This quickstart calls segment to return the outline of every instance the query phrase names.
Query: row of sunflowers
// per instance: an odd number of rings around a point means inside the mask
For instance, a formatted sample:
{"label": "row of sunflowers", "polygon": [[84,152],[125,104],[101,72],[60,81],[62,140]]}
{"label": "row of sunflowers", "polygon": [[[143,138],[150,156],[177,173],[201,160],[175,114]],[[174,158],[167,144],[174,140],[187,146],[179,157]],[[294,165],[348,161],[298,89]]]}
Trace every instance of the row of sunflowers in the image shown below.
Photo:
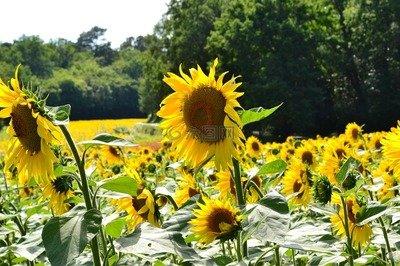
{"label": "row of sunflowers", "polygon": [[226,72],[216,77],[217,59],[206,75],[200,67],[190,69],[189,75],[180,70],[180,76],[169,72],[163,80],[175,91],[163,100],[158,114],[163,120],[160,125],[165,139],[157,145],[137,145],[127,130],[117,135],[99,134],[92,139],[76,142],[70,132],[69,123],[70,106],[49,107],[39,94],[22,85],[18,78],[18,70],[9,83],[0,82],[0,117],[10,120],[7,130],[9,139],[3,149],[3,176],[0,182],[0,265],[133,265],[150,263],[156,265],[235,265],[239,263],[253,265],[398,265],[400,261],[399,185],[400,167],[400,126],[387,132],[364,133],[362,127],[354,123],[347,124],[344,133],[336,136],[307,139],[289,136],[284,143],[263,143],[255,136],[245,137],[242,130],[246,125],[266,118],[280,108],[242,110],[237,99],[244,94],[236,91],[241,84],[233,77],[224,83]]}

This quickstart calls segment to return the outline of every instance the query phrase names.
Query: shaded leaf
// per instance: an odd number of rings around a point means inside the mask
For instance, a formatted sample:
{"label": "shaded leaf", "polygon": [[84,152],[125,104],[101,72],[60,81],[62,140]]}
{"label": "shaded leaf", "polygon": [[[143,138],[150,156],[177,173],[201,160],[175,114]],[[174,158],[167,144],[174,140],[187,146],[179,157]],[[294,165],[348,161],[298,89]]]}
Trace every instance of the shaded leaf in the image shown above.
{"label": "shaded leaf", "polygon": [[356,221],[358,225],[364,225],[380,217],[385,214],[387,210],[387,206],[376,202],[372,202],[374,203],[369,203],[365,206],[363,206],[357,214],[356,217]]}
{"label": "shaded leaf", "polygon": [[43,229],[42,234],[43,243],[45,247],[47,255],[52,265],[66,265],[79,256],[85,248],[89,241],[98,233],[101,223],[102,218],[100,212],[96,210],[90,210],[86,212],[83,206],[77,206],[69,212],[59,217],[52,217],[46,224]]}
{"label": "shaded leaf", "polygon": [[77,144],[82,145],[89,145],[87,146],[94,145],[106,145],[110,146],[127,147],[134,147],[139,146],[127,140],[105,133],[103,133],[98,135],[91,140],[83,141]]}
{"label": "shaded leaf", "polygon": [[55,125],[65,125],[69,123],[69,119],[71,108],[72,107],[68,104],[66,105],[51,107],[47,106],[47,114]]}

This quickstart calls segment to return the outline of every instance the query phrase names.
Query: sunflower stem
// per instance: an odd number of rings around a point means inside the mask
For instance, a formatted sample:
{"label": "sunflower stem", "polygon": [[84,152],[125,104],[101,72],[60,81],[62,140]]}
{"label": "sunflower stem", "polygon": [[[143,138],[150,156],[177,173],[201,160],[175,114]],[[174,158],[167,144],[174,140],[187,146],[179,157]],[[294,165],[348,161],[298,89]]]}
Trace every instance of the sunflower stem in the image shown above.
{"label": "sunflower stem", "polygon": [[291,249],[292,253],[292,256],[293,266],[297,266],[296,265],[295,250],[293,249]]}
{"label": "sunflower stem", "polygon": [[[382,231],[385,241],[387,252],[389,256],[390,261],[392,266],[396,265],[395,264],[392,251],[390,245],[390,243],[388,239],[387,231],[382,218],[380,217],[378,220],[381,226]],[[384,258],[385,262],[386,260],[386,255]]]}
{"label": "sunflower stem", "polygon": [[[233,177],[235,185],[236,195],[237,201],[239,206],[242,211],[245,209],[246,203],[244,196],[242,183],[241,180],[241,176],[239,162],[234,157],[233,160],[234,173]],[[247,241],[243,241],[242,245],[243,255],[245,257],[247,257]],[[241,242],[241,240],[239,243],[240,237],[240,232],[238,232],[238,244],[242,243]],[[240,250],[239,247],[238,250]]]}
{"label": "sunflower stem", "polygon": [[[92,209],[93,207],[90,197],[90,193],[87,179],[84,166],[80,158],[80,156],[75,143],[70,133],[65,125],[59,125],[60,128],[70,148],[76,162],[80,176],[82,185],[82,193],[84,197],[86,208],[88,210]],[[101,266],[100,256],[99,251],[99,246],[96,235],[91,241],[91,248],[93,257],[93,261],[95,266]]]}
{"label": "sunflower stem", "polygon": [[353,251],[351,238],[349,228],[348,216],[348,212],[347,205],[343,196],[341,194],[341,200],[343,208],[344,214],[344,225],[347,241],[348,250],[349,256],[349,265],[352,266],[354,265],[353,258]]}
{"label": "sunflower stem", "polygon": [[274,250],[275,252],[275,264],[276,266],[280,266],[281,264],[280,257],[279,246],[277,245]]}
{"label": "sunflower stem", "polygon": [[237,250],[237,261],[239,262],[243,260],[243,257],[241,249],[242,249],[241,236],[240,231],[236,234],[238,234],[237,239],[236,252]]}

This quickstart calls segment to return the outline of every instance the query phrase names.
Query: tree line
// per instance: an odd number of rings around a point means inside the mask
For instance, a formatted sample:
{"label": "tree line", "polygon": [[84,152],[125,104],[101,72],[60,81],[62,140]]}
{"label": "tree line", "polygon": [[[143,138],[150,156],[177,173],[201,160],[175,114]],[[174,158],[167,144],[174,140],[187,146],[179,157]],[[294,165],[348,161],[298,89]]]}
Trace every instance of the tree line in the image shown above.
{"label": "tree line", "polygon": [[258,130],[265,139],[283,138],[289,135],[313,136],[317,134],[327,135],[340,130],[351,120],[365,125],[366,130],[386,130],[400,118],[400,0],[231,0],[171,0],[167,11],[155,28],[153,33],[146,36],[130,37],[117,49],[112,49],[110,43],[102,39],[105,29],[95,27],[81,34],[76,43],[61,39],[45,43],[37,37],[23,37],[11,44],[3,42],[0,46],[0,72],[11,76],[13,67],[21,62],[24,66],[24,75],[29,77],[44,93],[49,95],[49,102],[55,104],[71,103],[73,108],[72,118],[89,118],[118,117],[148,115],[153,118],[161,100],[171,91],[162,81],[163,74],[169,71],[177,71],[181,63],[185,69],[198,65],[206,69],[216,56],[221,60],[220,72],[228,70],[233,74],[242,76],[244,96],[240,101],[245,109],[256,106],[271,107],[283,102],[283,106],[268,120],[253,126],[250,130]]}

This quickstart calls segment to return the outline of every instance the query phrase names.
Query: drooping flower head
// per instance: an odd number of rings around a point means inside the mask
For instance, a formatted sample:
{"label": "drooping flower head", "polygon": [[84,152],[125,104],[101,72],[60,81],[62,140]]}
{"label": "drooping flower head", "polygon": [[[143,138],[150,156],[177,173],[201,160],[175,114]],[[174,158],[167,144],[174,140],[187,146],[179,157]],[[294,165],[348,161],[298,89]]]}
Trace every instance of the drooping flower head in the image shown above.
{"label": "drooping flower head", "polygon": [[190,69],[190,76],[185,74],[180,67],[181,77],[170,72],[163,80],[175,91],[163,100],[158,115],[165,120],[160,125],[163,130],[165,136],[172,141],[172,145],[177,149],[178,154],[188,162],[192,166],[197,166],[207,159],[214,155],[215,163],[217,169],[225,169],[231,165],[232,157],[238,159],[237,145],[242,147],[244,136],[241,130],[242,124],[239,116],[234,108],[241,106],[236,99],[244,93],[234,92],[242,83],[236,83],[235,76],[224,84],[223,80],[225,73],[216,78],[215,71],[218,62],[217,58],[211,67],[208,75],[205,74],[200,67]]}
{"label": "drooping flower head", "polygon": [[0,110],[0,118],[11,118],[10,124],[7,130],[8,135],[11,137],[5,158],[5,169],[12,167],[16,167],[19,175],[23,177],[33,177],[40,182],[48,182],[54,178],[53,173],[53,164],[56,158],[51,149],[51,144],[60,139],[59,130],[40,111],[37,105],[37,101],[33,94],[20,85],[18,78],[18,67],[15,73],[15,77],[11,79],[10,86],[0,80],[0,108],[4,108]]}

